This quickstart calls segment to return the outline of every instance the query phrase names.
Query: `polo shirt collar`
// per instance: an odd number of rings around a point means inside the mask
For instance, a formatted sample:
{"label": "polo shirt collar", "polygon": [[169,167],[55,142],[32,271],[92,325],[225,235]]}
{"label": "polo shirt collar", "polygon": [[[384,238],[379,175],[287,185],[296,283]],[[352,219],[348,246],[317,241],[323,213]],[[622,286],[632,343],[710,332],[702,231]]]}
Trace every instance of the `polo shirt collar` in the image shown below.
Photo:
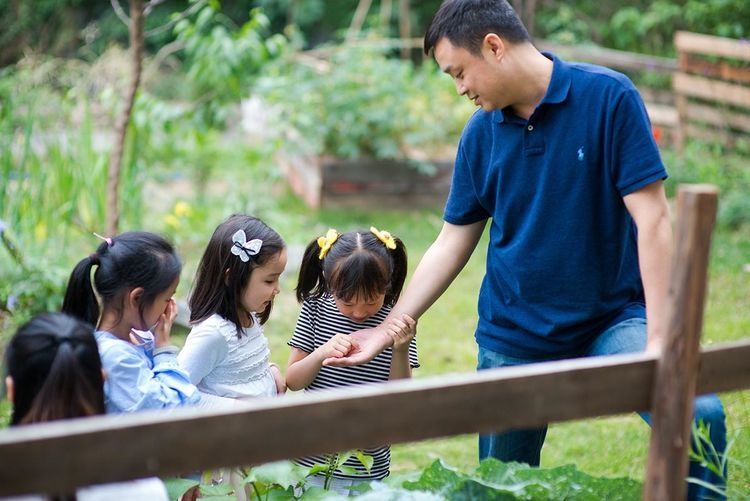
{"label": "polo shirt collar", "polygon": [[[540,106],[547,104],[556,104],[564,102],[568,95],[571,83],[570,70],[567,63],[552,54],[548,52],[542,52],[542,54],[553,62],[553,68],[549,86],[545,95],[539,105]],[[495,121],[501,123],[505,121],[505,116],[502,109],[493,111]],[[510,111],[508,119],[512,120],[517,117]]]}

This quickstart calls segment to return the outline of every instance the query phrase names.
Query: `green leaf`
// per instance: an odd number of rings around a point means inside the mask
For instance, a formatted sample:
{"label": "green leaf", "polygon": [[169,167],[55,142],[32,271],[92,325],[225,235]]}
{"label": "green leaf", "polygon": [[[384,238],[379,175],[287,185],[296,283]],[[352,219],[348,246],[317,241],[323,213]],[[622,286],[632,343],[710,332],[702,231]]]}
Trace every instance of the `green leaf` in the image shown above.
{"label": "green leaf", "polygon": [[278,486],[284,489],[295,486],[303,482],[307,474],[306,470],[289,461],[280,461],[253,467],[250,471],[247,477],[243,481],[243,485],[250,482],[261,483],[271,486]]}
{"label": "green leaf", "polygon": [[167,490],[170,500],[177,500],[190,489],[200,484],[198,481],[184,478],[168,478],[163,480]]}
{"label": "green leaf", "polygon": [[306,476],[309,476],[317,474],[326,472],[328,470],[328,466],[326,465],[316,464],[309,468],[309,469]]}
{"label": "green leaf", "polygon": [[374,463],[374,458],[370,455],[364,454],[364,452],[360,450],[356,450],[354,454],[356,457],[365,468],[368,473],[369,473]]}
{"label": "green leaf", "polygon": [[234,487],[228,482],[223,482],[218,484],[212,485],[205,484],[201,484],[200,488],[201,494],[201,499],[209,497],[218,497],[230,495],[234,494]]}
{"label": "green leaf", "polygon": [[409,490],[420,490],[434,492],[438,493],[453,490],[462,482],[464,475],[452,468],[448,466],[440,459],[438,459],[425,469],[420,477],[416,482],[408,481],[404,482],[403,487]]}

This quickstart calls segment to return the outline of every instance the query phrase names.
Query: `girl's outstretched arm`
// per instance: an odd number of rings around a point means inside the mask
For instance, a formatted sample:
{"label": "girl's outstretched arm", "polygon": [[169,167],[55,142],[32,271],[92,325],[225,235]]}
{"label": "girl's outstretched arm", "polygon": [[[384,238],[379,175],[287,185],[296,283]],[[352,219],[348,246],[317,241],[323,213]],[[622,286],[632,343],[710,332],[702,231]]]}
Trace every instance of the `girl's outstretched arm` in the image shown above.
{"label": "girl's outstretched arm", "polygon": [[314,350],[311,354],[293,346],[288,362],[286,374],[286,384],[289,389],[295,391],[305,388],[310,385],[317,375],[321,368],[325,359],[331,357],[340,357],[352,350],[353,343],[350,337],[344,334],[337,334],[330,339],[323,345]]}
{"label": "girl's outstretched arm", "polygon": [[400,319],[397,318],[385,323],[385,327],[388,334],[393,340],[392,355],[389,380],[402,379],[411,377],[411,367],[409,359],[409,351],[410,345],[416,334],[416,321],[407,315],[403,315]]}

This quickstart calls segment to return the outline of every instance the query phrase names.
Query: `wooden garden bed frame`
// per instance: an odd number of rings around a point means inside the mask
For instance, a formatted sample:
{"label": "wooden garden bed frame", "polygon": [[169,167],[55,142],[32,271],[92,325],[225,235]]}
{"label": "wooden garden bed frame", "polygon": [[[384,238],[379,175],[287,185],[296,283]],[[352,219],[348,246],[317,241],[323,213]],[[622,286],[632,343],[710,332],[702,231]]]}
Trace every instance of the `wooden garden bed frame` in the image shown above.
{"label": "wooden garden bed frame", "polygon": [[21,427],[0,432],[0,495],[69,491],[79,486],[157,475],[164,476],[234,464],[256,464],[308,454],[339,451],[385,443],[398,443],[468,433],[497,431],[509,428],[637,411],[652,410],[653,423],[644,492],[645,500],[684,499],[693,395],[750,388],[750,341],[699,350],[711,233],[716,213],[717,191],[710,186],[688,186],[680,188],[677,203],[676,244],[669,298],[670,310],[666,340],[661,355],[639,354],[571,360],[397,382],[325,394],[293,395],[283,398],[258,400],[245,410],[228,412],[182,409],[169,412],[105,416]]}

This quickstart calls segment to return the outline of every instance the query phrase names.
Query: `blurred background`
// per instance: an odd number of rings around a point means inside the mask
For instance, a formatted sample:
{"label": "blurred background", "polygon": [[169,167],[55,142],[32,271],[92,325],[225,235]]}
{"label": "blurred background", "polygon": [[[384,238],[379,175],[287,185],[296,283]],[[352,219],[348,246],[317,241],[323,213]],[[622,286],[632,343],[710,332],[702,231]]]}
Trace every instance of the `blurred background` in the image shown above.
{"label": "blurred background", "polygon": [[[69,271],[99,244],[93,235],[143,229],[167,235],[176,245],[185,263],[177,298],[186,300],[198,260],[214,228],[232,212],[258,215],[285,238],[292,256],[266,333],[272,345],[272,358],[284,368],[298,309],[293,292],[302,248],[330,227],[343,231],[375,225],[400,237],[407,246],[412,270],[439,230],[455,146],[473,105],[456,94],[453,84],[421,50],[421,36],[440,2],[399,0],[142,1],[139,20],[126,0],[0,0],[0,347],[18,325],[37,312],[59,309]],[[728,38],[746,46],[750,27],[750,3],[745,0],[517,0],[513,2],[538,46],[572,59],[594,61],[627,73],[643,93],[670,176],[666,186],[671,197],[680,182],[707,182],[721,187],[719,219],[713,243],[703,345],[750,337],[750,140],[749,102],[713,103],[713,107],[740,119],[706,134],[687,134],[674,74],[685,69],[674,35],[682,31]],[[543,454],[544,467],[573,463],[591,475],[643,477],[649,430],[637,416],[627,415],[552,426]],[[484,239],[458,280],[421,320],[418,341],[422,366],[415,377],[475,370],[476,301],[485,259]],[[748,498],[750,481],[750,391],[725,394],[730,437],[730,494],[736,499]],[[393,471],[419,470],[439,456],[464,471],[477,466],[474,435],[394,447]],[[718,65],[749,76],[750,60],[738,57],[707,56],[701,78]],[[132,37],[128,26],[142,23],[142,34]],[[3,403],[0,416],[5,423],[10,409]],[[750,80],[739,77],[732,82],[748,87]],[[176,327],[178,343],[188,330]]]}

